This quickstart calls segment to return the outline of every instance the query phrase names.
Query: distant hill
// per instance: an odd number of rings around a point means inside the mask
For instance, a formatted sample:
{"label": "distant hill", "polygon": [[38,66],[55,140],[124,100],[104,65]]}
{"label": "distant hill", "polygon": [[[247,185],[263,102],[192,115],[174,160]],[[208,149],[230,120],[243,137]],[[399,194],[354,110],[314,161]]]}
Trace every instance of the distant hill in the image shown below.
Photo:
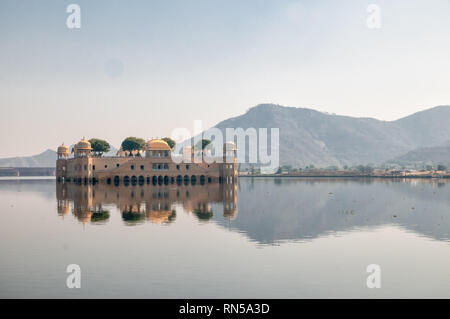
{"label": "distant hill", "polygon": [[118,148],[117,150],[114,146],[110,145],[110,150],[109,152],[104,154],[104,156],[116,156],[117,154]]}
{"label": "distant hill", "polygon": [[450,140],[450,106],[438,106],[395,121],[382,121],[371,118],[360,118],[345,116],[333,115],[306,108],[287,107],[270,104],[261,104],[250,109],[243,115],[225,120],[215,126],[224,132],[227,127],[234,128],[241,127],[245,129],[250,127],[259,128],[267,128],[276,127],[280,128],[280,164],[301,167],[312,164],[318,167],[366,164],[379,164],[418,148],[439,146]]}
{"label": "distant hill", "polygon": [[[21,157],[16,157],[6,158],[0,159],[0,167],[55,167],[57,157],[57,153],[53,150],[49,149],[41,153],[33,156]],[[117,149],[111,145],[110,151],[104,155],[111,156],[116,155]],[[74,145],[70,146],[70,151],[73,146]]]}
{"label": "distant hill", "polygon": [[431,147],[425,147],[416,149],[386,162],[386,164],[395,164],[404,167],[408,167],[423,168],[424,165],[431,165],[435,167],[439,164],[443,164],[448,167],[450,167],[450,144],[449,146]]}
{"label": "distant hill", "polygon": [[0,167],[55,167],[56,157],[57,159],[56,151],[49,149],[37,155],[25,157],[16,157],[6,158],[0,159]]}

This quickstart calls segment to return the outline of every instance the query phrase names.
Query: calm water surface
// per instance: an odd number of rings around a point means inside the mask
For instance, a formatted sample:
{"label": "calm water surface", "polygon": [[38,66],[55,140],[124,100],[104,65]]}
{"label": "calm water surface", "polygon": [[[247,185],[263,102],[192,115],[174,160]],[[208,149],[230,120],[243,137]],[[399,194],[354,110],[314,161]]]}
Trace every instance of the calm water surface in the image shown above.
{"label": "calm water surface", "polygon": [[[200,185],[88,186],[56,184],[54,180],[0,180],[0,298],[49,297],[76,298],[107,297],[154,298],[266,298],[355,297],[359,298],[424,297],[450,298],[450,180],[405,180],[240,178],[236,185]],[[67,289],[65,268],[72,263],[80,265],[82,274],[81,289]],[[368,289],[366,285],[368,264],[379,264],[382,271],[381,289]]]}

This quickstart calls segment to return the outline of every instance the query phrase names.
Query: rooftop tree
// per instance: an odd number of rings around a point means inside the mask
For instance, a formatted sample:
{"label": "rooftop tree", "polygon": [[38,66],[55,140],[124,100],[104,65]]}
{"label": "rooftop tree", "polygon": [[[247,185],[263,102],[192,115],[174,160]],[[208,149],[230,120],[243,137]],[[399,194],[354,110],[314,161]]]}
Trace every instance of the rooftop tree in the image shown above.
{"label": "rooftop tree", "polygon": [[141,138],[131,137],[127,137],[121,144],[122,150],[124,151],[128,151],[131,153],[132,151],[141,150],[142,150],[145,144],[145,140]]}
{"label": "rooftop tree", "polygon": [[90,143],[92,148],[92,152],[97,156],[102,156],[103,153],[105,153],[109,152],[110,148],[110,144],[106,141],[101,139],[93,138],[89,140]]}

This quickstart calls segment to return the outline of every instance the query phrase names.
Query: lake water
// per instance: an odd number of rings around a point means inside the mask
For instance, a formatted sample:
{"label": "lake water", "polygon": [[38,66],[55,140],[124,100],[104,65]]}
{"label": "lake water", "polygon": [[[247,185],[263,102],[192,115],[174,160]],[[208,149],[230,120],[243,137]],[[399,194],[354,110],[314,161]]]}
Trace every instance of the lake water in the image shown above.
{"label": "lake water", "polygon": [[[250,178],[245,177],[233,185],[152,185],[121,187],[98,185],[93,186],[57,184],[54,180],[0,180],[0,298],[48,297],[69,298],[115,297],[134,298],[301,298],[355,297],[360,298],[425,297],[450,298],[450,180]],[[66,285],[66,266],[77,263],[81,269],[81,289],[68,289]],[[381,270],[381,288],[369,289],[366,284],[368,264],[378,264]]]}

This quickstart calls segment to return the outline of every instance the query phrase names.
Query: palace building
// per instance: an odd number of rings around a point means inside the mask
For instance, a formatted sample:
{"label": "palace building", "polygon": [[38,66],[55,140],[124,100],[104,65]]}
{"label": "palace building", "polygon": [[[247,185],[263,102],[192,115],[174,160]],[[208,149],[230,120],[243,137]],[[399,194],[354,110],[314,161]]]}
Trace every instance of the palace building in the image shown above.
{"label": "palace building", "polygon": [[[203,150],[199,161],[194,159],[194,149],[183,153],[189,156],[182,156],[176,162],[172,159],[170,146],[162,139],[153,139],[147,142],[143,150],[132,154],[119,150],[116,156],[95,156],[92,152],[91,144],[84,138],[69,151],[69,147],[63,144],[57,148],[56,177],[58,182],[68,182],[82,184],[93,184],[100,183],[118,185],[171,184],[178,183],[202,184],[209,183],[234,183],[237,178],[237,166],[236,145],[231,142],[226,142],[223,147],[223,156],[205,162],[203,155]],[[195,154],[197,159],[199,154]]]}

